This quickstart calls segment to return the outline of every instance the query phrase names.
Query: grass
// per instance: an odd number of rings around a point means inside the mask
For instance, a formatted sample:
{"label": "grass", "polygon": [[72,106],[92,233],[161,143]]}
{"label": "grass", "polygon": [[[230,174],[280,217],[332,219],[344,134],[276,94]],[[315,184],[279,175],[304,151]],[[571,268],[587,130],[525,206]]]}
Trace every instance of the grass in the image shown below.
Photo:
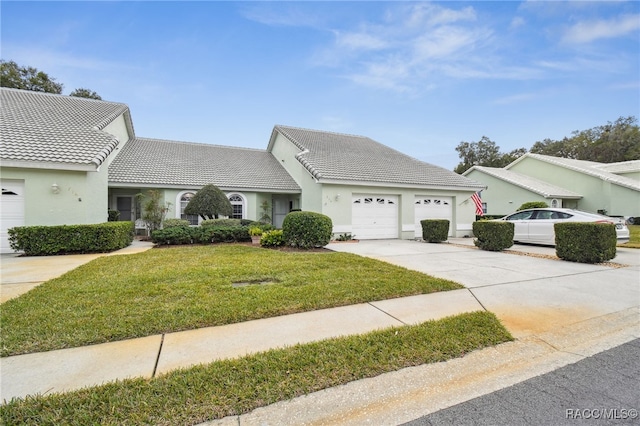
{"label": "grass", "polygon": [[[0,355],[5,356],[87,345],[163,333],[213,326],[318,309],[461,288],[459,284],[356,255],[330,252],[316,253],[283,252],[240,245],[214,245],[155,249],[135,255],[101,257],[56,279],[50,280],[18,298],[3,303],[0,315]],[[270,282],[265,285],[248,285],[235,289],[233,283]]]}
{"label": "grass", "polygon": [[363,378],[422,364],[442,361],[461,356],[474,350],[508,341],[513,339],[493,314],[486,312],[473,312],[417,325],[372,332],[364,335],[337,338],[319,342],[270,351],[237,359],[216,362],[206,365],[180,370],[152,379],[131,379],[67,393],[13,400],[0,407],[1,423],[14,425],[29,424],[49,425],[68,424],[91,424],[114,425],[126,424],[191,425],[217,418],[249,412],[255,408]]}
{"label": "grass", "polygon": [[640,225],[628,225],[628,228],[630,232],[630,238],[629,242],[620,245],[620,247],[635,248],[640,248]]}

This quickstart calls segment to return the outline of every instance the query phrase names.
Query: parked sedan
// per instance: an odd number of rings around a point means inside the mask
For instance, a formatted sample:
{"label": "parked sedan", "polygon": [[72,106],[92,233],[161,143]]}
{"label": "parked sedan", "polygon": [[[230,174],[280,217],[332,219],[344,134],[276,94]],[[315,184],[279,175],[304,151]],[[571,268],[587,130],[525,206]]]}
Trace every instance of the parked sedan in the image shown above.
{"label": "parked sedan", "polygon": [[514,241],[519,242],[532,243],[548,245],[555,245],[555,237],[554,224],[568,222],[585,222],[608,223],[615,224],[618,243],[623,243],[629,240],[629,230],[626,226],[623,220],[598,214],[569,209],[559,208],[538,208],[519,211],[497,220],[508,220],[514,224]]}

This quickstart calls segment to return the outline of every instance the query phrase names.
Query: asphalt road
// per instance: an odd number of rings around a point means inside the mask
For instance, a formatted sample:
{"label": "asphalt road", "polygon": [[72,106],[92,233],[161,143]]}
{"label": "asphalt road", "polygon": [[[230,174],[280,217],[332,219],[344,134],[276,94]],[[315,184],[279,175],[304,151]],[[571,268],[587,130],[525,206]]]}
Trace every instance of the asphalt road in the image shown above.
{"label": "asphalt road", "polygon": [[640,338],[628,343],[600,353],[554,371],[525,381],[515,385],[428,415],[403,425],[407,426],[476,425],[615,425],[640,424],[638,413],[640,409]]}

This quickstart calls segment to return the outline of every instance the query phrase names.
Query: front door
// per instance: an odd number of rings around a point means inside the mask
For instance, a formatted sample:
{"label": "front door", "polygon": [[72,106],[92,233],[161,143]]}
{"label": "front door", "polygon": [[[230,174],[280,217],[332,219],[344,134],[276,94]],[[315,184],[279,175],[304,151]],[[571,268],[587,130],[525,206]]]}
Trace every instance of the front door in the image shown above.
{"label": "front door", "polygon": [[117,206],[117,210],[120,212],[119,221],[135,221],[134,207],[133,196],[117,196],[116,202]]}

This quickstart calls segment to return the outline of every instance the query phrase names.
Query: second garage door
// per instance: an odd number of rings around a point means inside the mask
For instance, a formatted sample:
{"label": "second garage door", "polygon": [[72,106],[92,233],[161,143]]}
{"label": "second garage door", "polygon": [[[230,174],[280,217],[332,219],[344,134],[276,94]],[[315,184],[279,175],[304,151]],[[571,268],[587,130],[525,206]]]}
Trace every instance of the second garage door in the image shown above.
{"label": "second garage door", "polygon": [[416,196],[415,201],[415,215],[416,225],[415,234],[416,238],[422,238],[422,231],[421,220],[428,219],[445,219],[449,220],[449,235],[452,235],[452,197],[430,196]]}
{"label": "second garage door", "polygon": [[352,233],[356,239],[385,239],[398,238],[398,196],[386,195],[360,194],[354,194],[352,201]]}

